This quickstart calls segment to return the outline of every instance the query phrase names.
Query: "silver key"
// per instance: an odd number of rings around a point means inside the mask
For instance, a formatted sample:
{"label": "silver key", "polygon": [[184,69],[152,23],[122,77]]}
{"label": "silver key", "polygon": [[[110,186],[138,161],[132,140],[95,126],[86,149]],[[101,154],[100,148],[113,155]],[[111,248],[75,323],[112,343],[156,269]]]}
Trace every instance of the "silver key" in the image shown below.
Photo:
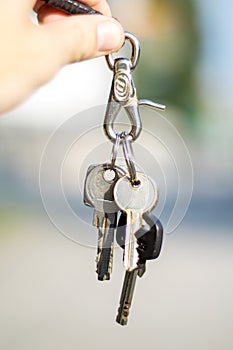
{"label": "silver key", "polygon": [[109,280],[112,270],[113,259],[114,239],[114,234],[116,226],[117,214],[119,209],[114,200],[113,193],[113,189],[115,184],[119,178],[125,175],[125,170],[115,165],[112,170],[110,164],[102,164],[98,165],[91,165],[88,169],[85,181],[84,190],[84,204],[94,208],[93,225],[98,228],[98,245],[96,262],[97,262],[97,272],[99,280]]}
{"label": "silver key", "polygon": [[137,241],[135,234],[145,223],[142,216],[145,212],[150,212],[155,206],[158,200],[158,190],[156,184],[148,177],[142,173],[137,173],[137,179],[140,183],[137,185],[132,185],[130,179],[127,175],[119,179],[116,184],[114,188],[114,198],[117,205],[120,209],[126,213],[127,217],[126,233],[125,238],[124,261],[124,266],[127,271],[132,271],[138,267],[138,262]]}
{"label": "silver key", "polygon": [[126,269],[125,276],[120,299],[120,303],[116,320],[121,325],[126,325],[132,301],[137,276],[142,276],[144,272],[144,268],[138,264],[139,260],[137,249],[137,241],[135,234],[144,224],[142,216],[145,212],[150,212],[155,206],[158,200],[158,192],[157,187],[153,180],[141,173],[137,173],[137,179],[141,183],[137,186],[132,185],[129,177],[125,176],[118,180],[114,189],[114,197],[119,208],[125,212],[127,216],[126,225],[126,233],[124,253],[124,264]]}

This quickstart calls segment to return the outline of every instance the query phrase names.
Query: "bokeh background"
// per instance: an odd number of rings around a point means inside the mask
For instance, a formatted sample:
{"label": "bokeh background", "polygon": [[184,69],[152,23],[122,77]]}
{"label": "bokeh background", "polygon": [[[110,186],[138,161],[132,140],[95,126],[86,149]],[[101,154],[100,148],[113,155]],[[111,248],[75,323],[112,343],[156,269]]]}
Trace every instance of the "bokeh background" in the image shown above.
{"label": "bokeh background", "polygon": [[[120,248],[116,250],[114,270],[112,281],[102,284],[97,282],[94,269],[95,249],[82,246],[64,237],[50,221],[42,203],[39,186],[39,170],[41,157],[48,138],[59,125],[78,113],[107,102],[112,76],[103,59],[80,63],[64,68],[51,83],[42,88],[26,102],[0,118],[0,349],[9,350],[96,349],[116,349],[123,347],[137,350],[147,346],[161,350],[213,350],[218,349],[231,350],[233,346],[233,281],[233,133],[233,44],[233,24],[232,20],[233,4],[230,0],[217,1],[183,0],[142,0],[133,2],[128,0],[111,0],[110,4],[114,14],[124,25],[125,29],[135,33],[141,42],[142,53],[140,63],[134,74],[139,97],[165,103],[168,108],[164,115],[177,129],[187,145],[192,159],[194,174],[194,187],[192,199],[186,216],[174,233],[165,236],[163,251],[158,261],[149,263],[146,275],[138,281],[128,326],[123,329],[114,322],[123,276]],[[69,163],[71,177],[85,150],[93,153],[96,140],[92,139],[87,145],[79,148]],[[53,185],[53,169],[48,169],[49,187],[48,193],[56,203],[56,189]],[[95,229],[87,224],[76,228],[78,232],[85,229],[95,235]],[[91,209],[81,208],[89,221],[92,217]],[[75,202],[75,189],[72,181],[69,189]],[[59,142],[53,152],[59,152]],[[149,120],[153,126],[153,114]],[[65,213],[60,214],[66,220]]]}

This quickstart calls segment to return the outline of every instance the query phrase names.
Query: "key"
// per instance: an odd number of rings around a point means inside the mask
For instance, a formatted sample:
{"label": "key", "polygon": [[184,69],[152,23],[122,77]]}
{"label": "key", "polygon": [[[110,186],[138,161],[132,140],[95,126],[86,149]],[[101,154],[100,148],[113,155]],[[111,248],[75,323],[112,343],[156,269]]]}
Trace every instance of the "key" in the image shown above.
{"label": "key", "polygon": [[96,263],[97,263],[97,267],[96,271],[98,275],[98,280],[104,281],[105,280],[109,280],[112,271],[113,257],[114,233],[116,228],[117,214],[119,209],[114,200],[113,193],[113,189],[116,182],[119,178],[125,175],[125,171],[116,165],[112,170],[110,164],[100,164],[98,165],[92,165],[88,168],[84,188],[84,204],[94,208],[93,225],[98,228],[98,243]]}
{"label": "key", "polygon": [[[145,272],[146,266],[146,261],[149,260],[158,258],[161,250],[163,235],[163,228],[161,222],[153,215],[146,213],[142,216],[146,223],[140,230],[135,233],[138,242],[138,246],[137,250],[139,255],[138,268],[132,271],[126,271],[122,290],[120,299],[120,303],[116,320],[120,325],[126,325],[128,318],[133,296],[137,276],[142,277]],[[126,234],[127,216],[124,212],[122,212],[118,222],[116,238],[117,243],[124,249],[125,235]]]}
{"label": "key", "polygon": [[[138,184],[134,187],[127,175],[118,180],[114,189],[114,195],[115,201],[119,208],[125,213],[126,219],[124,227],[125,235],[122,241],[124,248],[124,255],[123,259],[126,270],[120,300],[116,322],[122,325],[126,325],[128,320],[129,313],[135,288],[136,279],[138,275],[142,275],[145,271],[145,261],[141,264],[138,248],[138,243],[135,235],[146,223],[143,219],[143,213],[149,213],[155,206],[158,199],[158,192],[157,187],[153,181],[148,177],[141,173],[137,173]],[[122,216],[122,221],[125,219]]]}
{"label": "key", "polygon": [[120,178],[116,183],[114,189],[114,195],[115,201],[117,205],[120,209],[126,213],[127,218],[127,222],[125,235],[124,254],[124,266],[127,271],[132,271],[138,267],[138,262],[139,258],[137,250],[138,245],[136,240],[135,234],[145,223],[143,219],[143,214],[146,212],[150,212],[155,206],[157,202],[158,198],[158,192],[156,184],[152,180],[152,179],[143,174],[138,172],[137,175],[138,184],[134,186],[131,182],[129,177],[126,175]]}

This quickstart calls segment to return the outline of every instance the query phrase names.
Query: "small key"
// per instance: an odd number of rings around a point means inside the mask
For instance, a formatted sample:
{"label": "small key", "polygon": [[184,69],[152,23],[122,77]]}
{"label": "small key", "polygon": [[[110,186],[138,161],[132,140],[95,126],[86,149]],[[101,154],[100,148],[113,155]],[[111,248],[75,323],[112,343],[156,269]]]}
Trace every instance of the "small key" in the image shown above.
{"label": "small key", "polygon": [[102,164],[98,165],[92,165],[88,168],[84,188],[84,204],[94,208],[93,225],[98,228],[98,238],[97,259],[96,257],[98,279],[102,281],[105,280],[109,280],[112,271],[113,259],[114,233],[116,228],[117,214],[119,209],[114,200],[113,193],[113,189],[116,182],[119,178],[125,175],[125,171],[121,168],[116,166],[112,169],[110,164]]}
{"label": "small key", "polygon": [[150,212],[155,206],[157,202],[158,198],[158,192],[157,187],[154,182],[150,178],[145,175],[141,173],[137,173],[138,184],[134,186],[127,175],[119,179],[116,183],[114,190],[114,195],[115,201],[117,205],[120,209],[126,213],[127,219],[126,231],[125,235],[124,254],[124,266],[127,271],[132,271],[138,267],[138,262],[139,258],[137,250],[138,245],[136,240],[135,234],[145,223],[143,219],[143,214],[146,212]]}

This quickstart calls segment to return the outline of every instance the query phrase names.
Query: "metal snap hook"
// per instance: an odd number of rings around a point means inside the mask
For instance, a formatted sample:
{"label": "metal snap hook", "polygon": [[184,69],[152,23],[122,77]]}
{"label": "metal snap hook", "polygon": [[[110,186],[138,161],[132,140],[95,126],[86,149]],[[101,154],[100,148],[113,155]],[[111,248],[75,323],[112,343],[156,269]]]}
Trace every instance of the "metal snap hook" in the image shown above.
{"label": "metal snap hook", "polygon": [[138,39],[131,33],[125,31],[125,39],[130,41],[132,48],[131,58],[114,58],[112,54],[105,56],[109,67],[113,72],[113,80],[104,122],[104,130],[108,138],[114,143],[116,142],[117,134],[114,128],[116,119],[122,107],[124,108],[128,116],[131,126],[129,134],[133,141],[137,139],[141,131],[142,126],[135,86],[133,80],[132,71],[136,66],[138,62],[140,54],[140,45]]}
{"label": "metal snap hook", "polygon": [[125,39],[130,41],[132,48],[132,53],[131,58],[113,58],[112,54],[105,56],[109,67],[113,72],[113,79],[109,98],[105,116],[103,128],[106,135],[114,144],[117,138],[117,133],[115,129],[116,120],[121,108],[124,108],[130,122],[131,129],[128,134],[132,142],[138,138],[142,129],[142,125],[139,107],[140,105],[144,105],[162,110],[164,110],[166,106],[147,100],[138,100],[132,75],[132,71],[136,66],[138,62],[140,54],[140,45],[138,39],[131,33],[125,31]]}

